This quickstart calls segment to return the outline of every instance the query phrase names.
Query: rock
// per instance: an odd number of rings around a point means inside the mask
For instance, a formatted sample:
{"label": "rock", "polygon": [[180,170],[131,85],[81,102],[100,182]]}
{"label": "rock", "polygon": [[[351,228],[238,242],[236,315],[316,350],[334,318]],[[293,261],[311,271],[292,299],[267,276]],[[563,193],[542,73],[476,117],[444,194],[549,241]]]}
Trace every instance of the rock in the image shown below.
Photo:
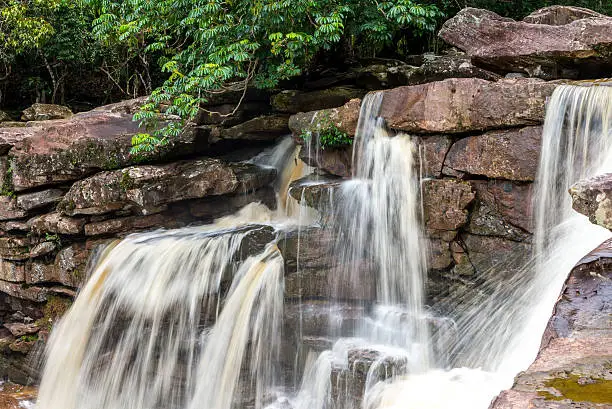
{"label": "rock", "polygon": [[103,112],[125,114],[132,115],[139,111],[140,107],[146,103],[148,97],[144,96],[133,99],[125,100],[115,103],[107,105],[94,108],[91,112]]}
{"label": "rock", "polygon": [[449,244],[448,242],[438,239],[431,239],[430,237],[428,247],[429,251],[428,256],[428,262],[427,264],[430,269],[437,270],[443,270],[447,268],[452,264],[453,260]]}
{"label": "rock", "polygon": [[455,241],[451,247],[455,261],[454,273],[461,275],[476,275],[480,277],[496,277],[490,279],[509,279],[524,266],[531,256],[531,246],[528,244],[496,237],[482,236],[468,234],[462,234],[460,240],[460,245]]}
{"label": "rock", "polygon": [[452,54],[440,56],[436,55],[426,55],[424,63],[419,67],[411,71],[407,76],[406,83],[400,85],[414,85],[443,80],[450,78],[478,78],[491,81],[498,81],[502,76],[478,67],[472,64],[471,59],[463,54]]}
{"label": "rock", "polygon": [[30,286],[24,286],[23,283],[13,283],[0,280],[0,291],[9,295],[13,297],[25,300],[36,302],[45,302],[49,293],[49,289],[44,287]]}
{"label": "rock", "polygon": [[47,241],[38,244],[31,248],[30,253],[30,258],[35,258],[43,256],[53,252],[57,249],[58,246],[56,242]]}
{"label": "rock", "polygon": [[26,238],[7,236],[9,237],[0,237],[0,258],[7,260],[13,260],[17,261],[21,260],[25,260],[29,258],[29,252],[30,240]]}
{"label": "rock", "polygon": [[5,260],[0,260],[0,280],[12,282],[25,282],[25,264],[16,262],[12,262]]}
{"label": "rock", "polygon": [[73,115],[72,111],[67,107],[59,105],[35,103],[30,107],[23,111],[22,121],[40,121],[71,118]]}
{"label": "rock", "polygon": [[365,94],[364,90],[348,87],[334,87],[328,89],[306,92],[295,90],[286,90],[274,95],[271,99],[271,103],[275,110],[286,113],[291,113],[306,112],[332,108],[339,107],[343,105],[353,98],[362,98]]}
{"label": "rock", "polygon": [[609,408],[612,401],[612,379],[610,375],[610,361],[612,357],[612,328],[609,323],[612,310],[609,298],[612,293],[612,241],[608,240],[581,260],[569,275],[547,326],[537,358],[527,370],[518,374],[512,389],[502,392],[491,405],[491,409],[510,409],[535,408],[558,409],[583,408]]}
{"label": "rock", "polygon": [[0,196],[0,221],[10,220],[23,218],[27,216],[27,212],[17,206],[17,202],[15,198],[7,196]]}
{"label": "rock", "polygon": [[61,215],[59,212],[54,212],[38,216],[28,220],[27,225],[34,233],[41,235],[46,233],[72,235],[78,235],[83,233],[83,228],[87,220],[79,218],[73,218]]}
{"label": "rock", "polygon": [[212,197],[194,200],[189,202],[189,208],[190,214],[194,217],[208,221],[234,213],[248,204],[254,202],[259,202],[271,209],[276,208],[276,194],[272,188],[264,187],[253,192],[232,194],[231,196]]}
{"label": "rock", "polygon": [[121,233],[131,233],[139,230],[148,229],[153,227],[158,228],[176,228],[183,227],[186,223],[180,221],[180,215],[174,215],[152,214],[154,215],[124,217],[86,224],[84,228],[85,236],[109,235]]}
{"label": "rock", "polygon": [[[524,231],[531,233],[533,232],[532,208],[533,198],[533,184],[521,184],[513,182],[500,180],[492,180],[486,181],[474,180],[469,182],[476,193],[477,202],[481,204],[504,223],[517,227]],[[473,215],[469,228],[476,228],[474,222],[478,222],[478,217]],[[474,231],[475,234],[487,234],[482,231],[478,232]]]}
{"label": "rock", "polygon": [[469,183],[453,179],[432,179],[423,181],[422,185],[425,225],[427,229],[442,230],[455,230],[462,226],[467,222],[468,216],[467,206],[471,203],[475,196]]}
{"label": "rock", "polygon": [[289,185],[289,194],[296,200],[301,203],[303,201],[310,207],[327,213],[334,210],[329,208],[332,204],[331,200],[335,195],[335,191],[341,187],[342,180],[334,177],[323,177],[311,174],[303,178],[296,180]]}
{"label": "rock", "polygon": [[[585,74],[589,75],[593,72],[609,73],[612,66],[609,56],[612,49],[612,18],[602,15],[579,19],[562,25],[532,24],[533,20],[550,21],[568,21],[577,17],[577,13],[542,11],[540,16],[527,17],[532,22],[518,22],[498,15],[490,11],[472,8],[464,8],[454,17],[444,23],[439,33],[440,37],[448,43],[465,51],[476,64],[508,72],[524,72],[532,76],[548,79],[561,78],[579,78]],[[582,68],[587,71],[581,73]]]}
{"label": "rock", "polygon": [[37,324],[31,323],[33,324],[15,323],[5,323],[4,326],[6,328],[10,331],[12,335],[16,337],[20,337],[24,335],[34,334],[38,332],[40,328],[39,328]]}
{"label": "rock", "polygon": [[231,165],[215,159],[199,159],[201,160],[183,161],[157,166],[150,165],[136,166],[116,171],[103,172],[75,183],[58,206],[61,213],[71,216],[79,214],[88,215],[101,214],[121,210],[132,210],[144,215],[163,211],[169,203],[185,200],[252,190],[270,183],[276,174],[273,168],[261,168],[255,165],[245,164]]}
{"label": "rock", "polygon": [[424,136],[417,138],[417,144],[419,151],[420,168],[422,171],[422,177],[425,178],[432,177],[436,178],[441,176],[445,158],[452,144],[452,140],[450,137],[441,135],[433,135],[431,136]]}
{"label": "rock", "polygon": [[[11,116],[7,113],[3,111],[0,110],[0,122],[5,122],[12,121],[12,120]],[[4,125],[5,124],[1,125],[4,126]]]}
{"label": "rock", "polygon": [[42,191],[31,193],[23,194],[17,196],[17,205],[24,210],[29,211],[47,206],[58,203],[61,199],[63,197],[64,191],[59,189],[47,189]]}
{"label": "rock", "polygon": [[200,109],[194,121],[198,125],[219,125],[225,128],[231,127],[265,114],[269,114],[272,108],[267,105],[260,102],[243,102],[236,110],[236,104],[224,104],[212,106],[208,106]]}
{"label": "rock", "polygon": [[400,61],[396,60],[373,59],[370,64],[367,64],[362,67],[354,68],[352,72],[355,81],[359,87],[369,90],[377,90],[406,85],[409,76],[418,68]]}
{"label": "rock", "polygon": [[350,177],[352,173],[352,146],[341,148],[330,148],[322,149],[317,152],[313,149],[307,149],[307,147],[301,147],[299,154],[299,158],[307,164],[317,168],[330,174],[346,178]]}
{"label": "rock", "polygon": [[452,176],[457,172],[485,176],[489,178],[504,179],[520,181],[533,181],[537,171],[540,153],[542,126],[498,131],[491,131],[484,134],[461,139],[455,142],[446,156],[444,174],[450,168]]}
{"label": "rock", "polygon": [[30,230],[27,224],[27,223],[20,221],[10,221],[8,222],[0,223],[0,231],[7,232],[26,232]]}
{"label": "rock", "polygon": [[23,128],[0,128],[0,146],[11,147],[12,178],[14,190],[18,191],[76,180],[101,170],[115,169],[140,162],[174,158],[183,155],[190,155],[201,151],[206,148],[205,135],[195,128],[189,128],[177,138],[172,138],[170,144],[161,148],[158,152],[146,153],[137,158],[130,155],[132,136],[141,131],[130,114],[100,110],[76,114],[72,119],[38,123],[31,127]]}
{"label": "rock", "polygon": [[360,110],[361,100],[357,99],[352,99],[341,107],[295,114],[289,118],[289,127],[295,136],[299,136],[307,132],[320,132],[333,126],[351,136],[355,135]]}
{"label": "rock", "polygon": [[608,18],[608,16],[592,11],[592,10],[580,7],[555,5],[537,10],[525,17],[522,21],[527,23],[536,24],[540,24],[558,26],[569,24],[577,20],[588,18]]}
{"label": "rock", "polygon": [[288,120],[288,116],[280,115],[270,115],[257,117],[227,129],[221,129],[217,128],[218,134],[213,131],[211,134],[211,142],[215,142],[217,138],[224,140],[232,140],[236,139],[258,141],[272,141],[280,136],[289,134]]}
{"label": "rock", "polygon": [[458,133],[487,130],[497,128],[536,125],[543,122],[545,113],[545,103],[558,84],[550,83],[535,79],[504,79],[494,82],[473,78],[459,78],[412,86],[401,87],[385,91],[380,114],[391,128],[414,133]]}
{"label": "rock", "polygon": [[569,190],[573,203],[573,209],[587,216],[591,222],[608,229],[612,229],[612,174],[603,174],[584,180],[580,181],[572,186]]}

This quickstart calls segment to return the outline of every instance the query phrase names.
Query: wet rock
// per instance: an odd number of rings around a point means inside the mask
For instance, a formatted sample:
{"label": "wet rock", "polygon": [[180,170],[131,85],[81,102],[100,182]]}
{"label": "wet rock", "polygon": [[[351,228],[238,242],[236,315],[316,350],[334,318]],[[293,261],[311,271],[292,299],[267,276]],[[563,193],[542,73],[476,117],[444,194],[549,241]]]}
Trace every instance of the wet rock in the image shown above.
{"label": "wet rock", "polygon": [[437,270],[443,270],[451,266],[453,260],[449,244],[449,242],[438,239],[429,239],[429,243],[428,247],[429,251],[428,256],[428,260],[427,264],[430,269]]}
{"label": "wet rock", "polygon": [[286,329],[286,333],[300,334],[302,336],[327,336],[332,325],[336,325],[339,332],[347,335],[353,333],[359,321],[367,313],[366,306],[347,303],[337,302],[332,304],[322,301],[310,300],[302,303],[286,303],[284,310],[284,325]]}
{"label": "wet rock", "polygon": [[0,196],[0,221],[10,220],[23,218],[27,216],[27,212],[17,206],[17,202],[14,197],[4,196]]}
{"label": "wet rock", "polygon": [[394,129],[417,133],[456,133],[486,130],[496,128],[535,125],[542,123],[544,119],[546,98],[550,96],[557,85],[534,79],[504,79],[494,82],[473,78],[459,78],[412,86],[401,87],[385,91],[381,108],[381,116],[386,119],[388,125]]}
{"label": "wet rock", "polygon": [[24,121],[40,121],[71,118],[73,115],[72,111],[67,107],[59,105],[35,103],[30,107],[23,111],[21,119]]}
{"label": "wet rock", "polygon": [[452,144],[452,139],[447,136],[436,135],[432,136],[424,136],[417,138],[417,143],[419,150],[420,169],[422,170],[422,178],[433,177],[437,178],[441,176],[445,158]]}
{"label": "wet rock", "polygon": [[58,203],[61,199],[65,191],[58,189],[47,189],[42,191],[31,193],[24,194],[17,196],[17,205],[24,210],[29,211],[47,206]]}
{"label": "wet rock", "polygon": [[157,166],[149,165],[131,167],[117,171],[103,172],[75,183],[58,206],[62,214],[72,215],[83,214],[88,215],[101,214],[121,210],[132,210],[144,215],[163,211],[169,203],[186,200],[252,190],[270,183],[275,176],[275,170],[271,168],[263,168],[248,164],[231,165],[215,159],[202,159],[198,160],[175,162],[170,164]]}
{"label": "wet rock", "polygon": [[77,114],[71,119],[37,123],[33,127],[23,128],[0,128],[0,146],[11,146],[12,181],[15,192],[22,190],[76,180],[101,170],[113,169],[144,161],[151,161],[172,158],[182,155],[194,154],[207,147],[202,139],[207,137],[194,128],[187,128],[184,133],[156,152],[142,154],[137,158],[130,155],[132,135],[141,132],[131,114],[98,110]]}
{"label": "wet rock", "polygon": [[612,400],[612,378],[610,374],[610,361],[612,357],[612,328],[609,324],[612,307],[609,301],[612,290],[612,241],[608,240],[580,261],[570,274],[565,284],[543,337],[539,353],[535,361],[528,369],[517,376],[513,388],[501,393],[492,404],[490,409],[517,409],[525,407],[555,409],[586,408],[608,408]]}
{"label": "wet rock", "polygon": [[462,226],[467,222],[468,216],[467,206],[471,203],[475,196],[469,183],[453,179],[431,179],[424,181],[422,185],[423,197],[423,204],[425,220],[425,225],[427,229],[441,230],[455,230]]}
{"label": "wet rock", "polygon": [[270,209],[276,208],[276,195],[274,191],[271,187],[264,187],[253,192],[245,193],[239,193],[228,196],[207,198],[194,200],[189,202],[189,210],[192,216],[204,220],[210,220],[234,213],[243,207],[250,203],[259,202],[265,205]]}
{"label": "wet rock", "polygon": [[540,24],[558,26],[569,24],[577,20],[588,18],[608,18],[607,16],[585,8],[580,7],[555,5],[537,10],[525,17],[522,21],[527,23],[536,24]]}
{"label": "wet rock", "polygon": [[361,100],[357,99],[352,99],[341,107],[295,114],[289,118],[289,127],[295,136],[299,136],[307,132],[320,132],[332,126],[343,132],[351,136],[355,135],[360,110]]}
{"label": "wet rock", "polygon": [[478,200],[471,213],[470,221],[465,230],[473,234],[479,235],[494,236],[501,237],[516,241],[531,241],[531,235],[523,230],[509,223],[504,219],[503,215],[487,203],[479,201]]}
{"label": "wet rock", "polygon": [[573,201],[573,209],[587,216],[591,222],[608,229],[612,229],[612,174],[603,174],[579,182],[573,185],[569,190],[571,196]]}
{"label": "wet rock", "polygon": [[[493,214],[503,222],[519,228],[527,232],[533,232],[532,218],[533,212],[532,206],[533,200],[533,185],[529,183],[527,184],[521,184],[509,181],[497,180],[482,181],[478,180],[469,181],[476,194],[477,200],[486,210],[489,214]],[[474,223],[478,223],[478,216],[473,216],[470,224],[470,228],[478,229]],[[487,234],[485,231],[473,232],[477,234]]]}
{"label": "wet rock", "polygon": [[[548,11],[542,11],[540,17],[533,15],[527,19],[532,22],[518,22],[498,15],[490,11],[472,8],[465,8],[445,23],[438,35],[448,43],[465,51],[476,64],[508,72],[524,72],[530,75],[547,79],[560,78],[578,78],[582,69],[589,71],[595,70],[603,73],[610,72],[612,63],[609,59],[609,54],[612,49],[612,18],[601,15],[578,19],[562,25],[543,24],[547,21],[562,22],[574,19],[578,14]],[[538,24],[531,24],[539,19]]]}
{"label": "wet rock", "polygon": [[341,148],[327,148],[315,152],[315,149],[307,149],[306,147],[302,147],[299,154],[299,158],[307,164],[330,174],[346,178],[350,177],[352,173],[352,146]]}
{"label": "wet rock", "polygon": [[295,90],[286,90],[274,95],[271,99],[272,106],[279,112],[290,113],[306,112],[332,108],[343,106],[347,102],[355,98],[362,98],[365,93],[364,90],[348,87],[334,87],[328,89],[306,92]]}
{"label": "wet rock", "polygon": [[538,126],[508,130],[488,132],[484,134],[461,139],[454,143],[446,156],[444,172],[453,174],[456,172],[486,176],[490,178],[524,181],[534,181],[539,161],[542,128]]}
{"label": "wet rock", "polygon": [[481,236],[470,234],[462,234],[459,241],[453,243],[451,246],[456,265],[453,272],[460,275],[476,275],[480,277],[494,277],[502,279],[508,279],[523,267],[531,255],[531,247],[528,243],[524,243],[505,239],[499,237]]}
{"label": "wet rock", "polygon": [[39,234],[51,233],[56,234],[77,235],[83,233],[83,230],[86,220],[81,218],[74,218],[62,215],[58,212],[54,212],[38,216],[28,220],[27,225],[34,233]]}
{"label": "wet rock", "polygon": [[122,233],[129,233],[145,229],[156,228],[177,228],[182,227],[187,224],[181,221],[181,215],[176,215],[154,214],[145,216],[135,216],[111,219],[93,223],[89,223],[84,226],[84,232],[86,236],[110,235]]}
{"label": "wet rock", "polygon": [[299,202],[304,201],[305,204],[313,208],[325,211],[330,211],[335,191],[340,187],[342,180],[334,177],[324,177],[316,175],[310,175],[297,180],[291,183],[289,189],[289,194]]}

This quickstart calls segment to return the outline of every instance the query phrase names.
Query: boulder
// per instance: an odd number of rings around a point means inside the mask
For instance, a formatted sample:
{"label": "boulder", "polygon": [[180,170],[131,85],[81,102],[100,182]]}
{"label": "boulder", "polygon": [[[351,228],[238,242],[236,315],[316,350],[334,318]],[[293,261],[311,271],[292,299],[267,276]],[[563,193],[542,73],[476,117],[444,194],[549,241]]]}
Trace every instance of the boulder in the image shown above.
{"label": "boulder", "polygon": [[47,233],[69,235],[77,235],[82,234],[86,220],[79,218],[74,218],[62,215],[58,212],[54,212],[34,217],[27,222],[27,227],[36,234],[42,235]]}
{"label": "boulder", "polygon": [[498,128],[537,125],[543,123],[545,112],[545,103],[558,84],[550,83],[535,79],[504,79],[494,82],[473,78],[458,78],[419,85],[402,87],[385,91],[380,114],[391,128],[414,133],[459,133],[488,130]]}
{"label": "boulder", "polygon": [[323,177],[315,174],[311,174],[303,178],[295,180],[290,184],[289,193],[293,198],[299,202],[304,201],[307,206],[328,213],[334,210],[329,208],[332,203],[331,200],[335,195],[335,191],[341,187],[342,180],[334,177]]}
{"label": "boulder", "polygon": [[228,164],[216,159],[205,159],[181,161],[159,166],[147,165],[130,167],[122,170],[102,172],[73,184],[58,206],[61,214],[70,216],[77,215],[96,215],[122,210],[129,210],[142,215],[157,213],[166,209],[166,205],[175,202],[256,189],[271,183],[277,172],[272,168],[263,168],[249,164]]}
{"label": "boulder", "polygon": [[573,203],[573,209],[587,216],[591,222],[608,229],[612,229],[612,174],[603,174],[584,180],[580,181],[572,186],[569,190]]}
{"label": "boulder", "polygon": [[497,74],[478,67],[471,63],[471,59],[464,54],[454,53],[444,55],[431,55],[425,54],[425,59],[422,65],[410,71],[407,76],[405,84],[400,85],[414,85],[443,80],[451,78],[478,78],[486,80],[495,81],[499,80],[501,76]]}
{"label": "boulder", "polygon": [[537,10],[525,17],[522,21],[527,23],[560,26],[572,23],[577,20],[588,18],[607,18],[607,16],[586,8],[571,6],[554,5]]}
{"label": "boulder", "polygon": [[334,87],[328,89],[306,92],[295,90],[286,90],[274,95],[271,99],[271,103],[274,109],[280,112],[289,113],[307,112],[312,111],[333,108],[342,106],[350,100],[356,98],[362,98],[365,94],[364,90],[348,87]]}
{"label": "boulder", "polygon": [[352,146],[337,148],[329,148],[317,150],[313,148],[309,149],[304,145],[299,152],[299,158],[310,166],[315,167],[329,174],[346,178],[350,177],[352,173]]}
{"label": "boulder", "polygon": [[288,124],[289,118],[285,115],[270,115],[268,116],[260,116],[226,129],[220,128],[215,128],[211,133],[211,137],[210,142],[214,143],[219,140],[238,140],[261,141],[272,141],[280,136],[289,134],[289,128]]}
{"label": "boulder", "polygon": [[[476,64],[506,72],[524,72],[532,76],[548,79],[561,78],[572,78],[605,76],[612,67],[612,61],[609,57],[612,50],[612,18],[605,16],[584,14],[582,18],[576,19],[578,15],[573,12],[568,13],[549,10],[528,18],[531,22],[518,22],[498,15],[490,11],[472,8],[467,8],[460,11],[456,16],[445,22],[439,33],[440,37],[448,43],[465,51]],[[548,21],[556,23],[556,20],[569,23],[561,25],[544,23]]]}
{"label": "boulder", "polygon": [[23,218],[27,216],[27,212],[17,206],[17,202],[14,197],[4,196],[0,196],[0,221],[10,220]]}
{"label": "boulder", "polygon": [[612,328],[609,323],[612,309],[609,299],[612,289],[612,241],[608,240],[581,260],[569,275],[546,328],[537,358],[528,369],[518,374],[511,390],[503,391],[491,405],[491,409],[509,409],[536,408],[559,409],[582,408],[609,408],[612,401],[612,379],[610,375],[610,363],[612,359]]}
{"label": "boulder", "polygon": [[423,204],[425,223],[426,229],[441,230],[455,230],[464,225],[468,219],[468,215],[467,206],[471,203],[475,196],[469,183],[453,179],[430,179],[422,182]]}
{"label": "boulder", "polygon": [[505,179],[519,181],[534,181],[539,162],[542,128],[538,126],[498,131],[492,131],[479,135],[460,139],[453,144],[446,156],[444,167],[444,173],[451,175],[464,174],[479,175],[497,179]]}
{"label": "boulder", "polygon": [[319,132],[333,126],[351,136],[355,135],[360,112],[361,100],[357,99],[352,99],[341,107],[295,114],[289,118],[289,127],[295,136],[299,136],[309,132]]}
{"label": "boulder", "polygon": [[206,147],[205,140],[206,136],[194,128],[189,128],[182,134],[157,152],[145,153],[136,158],[130,155],[132,136],[141,131],[130,114],[100,109],[84,113],[77,114],[70,119],[37,123],[33,127],[21,128],[0,128],[0,149],[11,149],[12,179],[14,190],[18,191],[76,180],[101,170],[114,169],[141,162],[172,158],[197,153]]}
{"label": "boulder", "polygon": [[17,196],[17,205],[24,210],[29,211],[49,206],[58,203],[61,199],[63,197],[64,191],[60,189],[47,189],[41,191],[23,194]]}
{"label": "boulder", "polygon": [[[491,180],[487,181],[479,180],[468,181],[476,193],[476,200],[478,204],[486,209],[489,215],[494,215],[496,219],[504,226],[510,229],[514,226],[525,232],[533,233],[533,185],[530,183],[519,183],[501,180]],[[496,235],[487,233],[487,230],[480,230],[485,227],[486,223],[481,223],[478,215],[472,215],[468,229],[475,229],[474,234]]]}
{"label": "boulder", "polygon": [[60,119],[67,119],[73,116],[72,111],[67,107],[54,104],[46,104],[36,103],[24,110],[21,119],[24,121],[40,121]]}

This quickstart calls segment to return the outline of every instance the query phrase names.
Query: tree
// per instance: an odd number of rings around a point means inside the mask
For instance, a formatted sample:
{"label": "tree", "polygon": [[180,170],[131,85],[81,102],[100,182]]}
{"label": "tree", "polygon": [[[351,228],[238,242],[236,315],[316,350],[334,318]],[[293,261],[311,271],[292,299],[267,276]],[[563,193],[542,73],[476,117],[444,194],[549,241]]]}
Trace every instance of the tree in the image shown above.
{"label": "tree", "polygon": [[316,56],[342,44],[356,55],[370,55],[390,45],[396,37],[406,30],[421,33],[434,30],[437,21],[441,14],[435,5],[424,5],[412,0],[381,1],[373,0],[278,0],[88,0],[100,15],[94,23],[94,33],[103,41],[117,41],[126,44],[138,58],[144,58],[152,53],[158,53],[161,69],[168,77],[162,86],[155,89],[142,109],[135,117],[151,128],[160,118],[160,105],[169,104],[166,114],[179,116],[182,121],[175,121],[151,134],[145,133],[135,136],[133,152],[152,151],[180,133],[186,121],[191,120],[211,97],[229,91],[245,93],[248,87],[273,88],[281,81],[300,75],[307,69]]}

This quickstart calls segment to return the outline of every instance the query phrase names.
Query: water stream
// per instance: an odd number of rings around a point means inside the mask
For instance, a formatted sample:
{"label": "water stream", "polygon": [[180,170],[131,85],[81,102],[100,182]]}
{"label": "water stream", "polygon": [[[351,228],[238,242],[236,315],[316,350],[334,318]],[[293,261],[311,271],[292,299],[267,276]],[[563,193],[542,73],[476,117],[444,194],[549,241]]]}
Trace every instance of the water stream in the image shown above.
{"label": "water stream", "polygon": [[[426,307],[427,242],[422,224],[418,143],[412,136],[390,132],[378,115],[382,93],[370,93],[363,101],[353,155],[353,178],[341,184],[330,203],[333,220],[318,224],[335,238],[334,253],[338,261],[330,286],[334,295],[328,314],[335,314],[334,306],[349,291],[366,311],[348,333],[337,319],[326,332],[332,349],[309,352],[303,363],[296,358],[293,377],[300,379],[298,388],[281,368],[285,262],[277,244],[282,231],[316,223],[316,212],[294,202],[287,194],[288,184],[311,170],[297,159],[297,150],[289,138],[251,162],[279,169],[277,212],[253,202],[236,214],[220,219],[210,225],[132,235],[106,248],[70,311],[53,330],[46,353],[47,358],[37,405],[38,409],[227,409],[238,408],[305,409],[400,408],[405,409],[486,408],[497,392],[512,385],[512,378],[535,358],[541,336],[564,279],[576,261],[611,234],[572,211],[567,189],[580,178],[612,170],[612,87],[559,87],[550,99],[542,139],[542,155],[535,188],[534,252],[528,264],[517,266],[514,259],[493,266],[497,271],[512,268],[512,276],[497,274],[465,294],[444,301],[455,306],[443,316],[437,306]],[[366,290],[374,273],[374,291]]]}

